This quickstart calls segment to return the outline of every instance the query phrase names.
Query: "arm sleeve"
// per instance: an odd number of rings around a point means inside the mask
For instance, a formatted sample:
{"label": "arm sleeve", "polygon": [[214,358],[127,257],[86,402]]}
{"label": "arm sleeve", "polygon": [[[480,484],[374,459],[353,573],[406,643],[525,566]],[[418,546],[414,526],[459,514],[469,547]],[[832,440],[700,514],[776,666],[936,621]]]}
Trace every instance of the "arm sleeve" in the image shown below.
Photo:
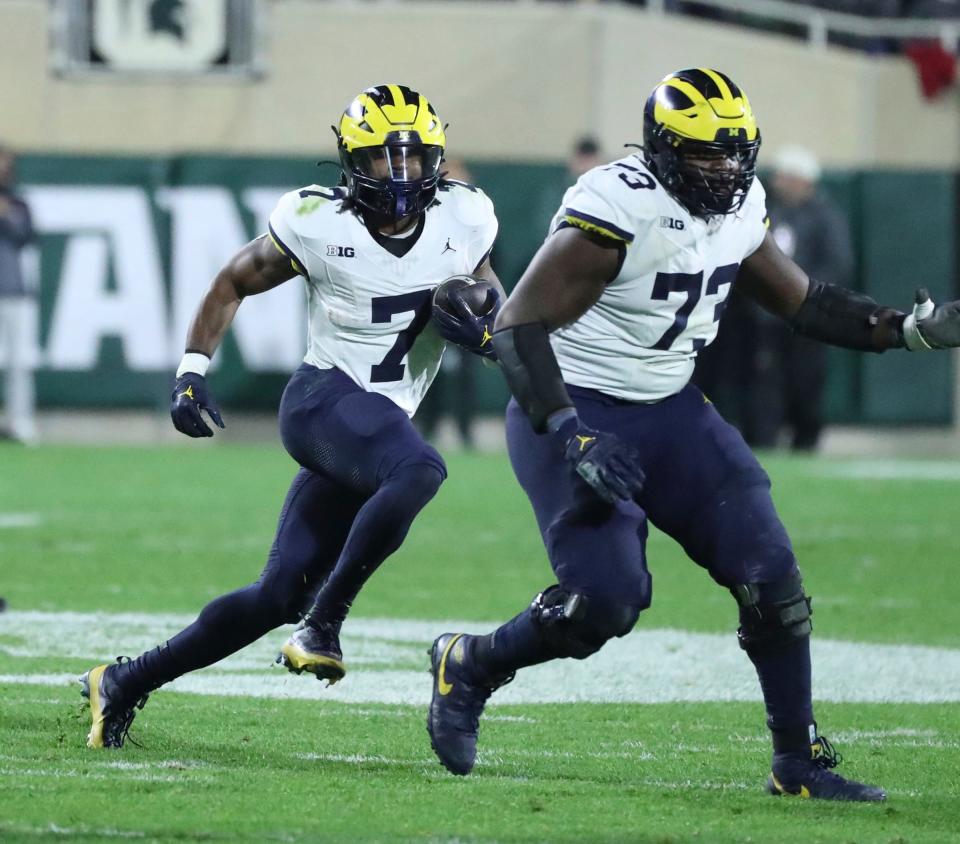
{"label": "arm sleeve", "polygon": [[308,275],[302,241],[293,223],[293,219],[300,200],[298,191],[283,195],[269,218],[269,236],[277,249],[290,259],[293,269],[302,276]]}

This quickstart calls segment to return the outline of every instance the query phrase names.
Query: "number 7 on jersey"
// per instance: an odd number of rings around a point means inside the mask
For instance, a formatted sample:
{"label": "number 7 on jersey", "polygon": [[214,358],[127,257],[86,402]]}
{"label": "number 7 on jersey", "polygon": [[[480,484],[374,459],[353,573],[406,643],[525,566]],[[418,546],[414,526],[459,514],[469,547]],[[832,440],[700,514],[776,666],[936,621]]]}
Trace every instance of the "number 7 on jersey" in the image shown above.
{"label": "number 7 on jersey", "polygon": [[430,319],[432,290],[421,290],[394,296],[374,297],[371,302],[373,323],[390,323],[395,315],[412,311],[416,313],[409,325],[398,333],[396,340],[382,361],[371,367],[370,383],[380,383],[400,381],[404,377],[405,365],[402,361],[409,352],[420,333],[425,329]]}

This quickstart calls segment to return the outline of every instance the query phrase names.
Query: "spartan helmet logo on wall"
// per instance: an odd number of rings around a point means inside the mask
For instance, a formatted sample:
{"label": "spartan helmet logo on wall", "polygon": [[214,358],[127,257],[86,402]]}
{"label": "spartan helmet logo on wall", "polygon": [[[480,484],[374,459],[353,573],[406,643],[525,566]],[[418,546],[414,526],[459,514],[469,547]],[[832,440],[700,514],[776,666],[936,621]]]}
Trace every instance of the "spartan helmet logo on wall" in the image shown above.
{"label": "spartan helmet logo on wall", "polygon": [[201,71],[214,65],[228,51],[227,0],[100,0],[90,6],[91,47],[100,54],[109,66],[117,70],[146,71]]}

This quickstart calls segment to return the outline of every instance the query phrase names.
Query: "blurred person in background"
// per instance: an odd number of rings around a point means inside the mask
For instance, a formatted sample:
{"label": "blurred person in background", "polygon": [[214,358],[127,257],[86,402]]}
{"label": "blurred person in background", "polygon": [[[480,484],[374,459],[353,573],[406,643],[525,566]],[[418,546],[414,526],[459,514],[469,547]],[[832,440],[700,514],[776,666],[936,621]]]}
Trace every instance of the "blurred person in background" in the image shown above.
{"label": "blurred person in background", "polygon": [[[699,357],[695,382],[738,424],[748,444],[760,448],[775,448],[783,426],[789,427],[792,447],[797,450],[815,450],[823,427],[823,399],[826,380],[828,349],[822,344],[793,332],[790,326],[736,292],[732,293],[718,342],[704,350]],[[797,145],[783,148],[775,157],[773,178],[767,204],[772,234],[781,250],[819,282],[847,287],[852,281],[853,252],[849,227],[841,211],[817,187],[822,172],[816,157],[808,150]]]}
{"label": "blurred person in background", "polygon": [[30,323],[34,316],[33,298],[27,287],[21,265],[21,251],[34,237],[30,212],[26,203],[14,190],[16,157],[11,149],[0,146],[0,352],[6,365],[5,394],[6,428],[0,429],[0,438],[29,443],[36,441],[36,427],[34,409],[34,387],[29,345],[31,336]]}
{"label": "blurred person in background", "polygon": [[595,167],[605,163],[605,159],[601,154],[601,148],[597,139],[592,136],[583,136],[575,142],[573,149],[567,163],[568,171],[574,181]]}
{"label": "blurred person in background", "polygon": [[[757,395],[752,405],[751,434],[757,446],[773,446],[783,425],[790,428],[792,448],[799,450],[816,449],[823,426],[823,400],[827,371],[827,346],[793,332],[784,322],[769,316],[754,306],[759,318],[753,382]],[[774,157],[774,173],[768,205],[772,234],[781,250],[812,277],[826,284],[849,287],[852,280],[853,250],[848,222],[837,206],[818,189],[821,172],[819,163],[811,151],[799,146],[787,146]]]}

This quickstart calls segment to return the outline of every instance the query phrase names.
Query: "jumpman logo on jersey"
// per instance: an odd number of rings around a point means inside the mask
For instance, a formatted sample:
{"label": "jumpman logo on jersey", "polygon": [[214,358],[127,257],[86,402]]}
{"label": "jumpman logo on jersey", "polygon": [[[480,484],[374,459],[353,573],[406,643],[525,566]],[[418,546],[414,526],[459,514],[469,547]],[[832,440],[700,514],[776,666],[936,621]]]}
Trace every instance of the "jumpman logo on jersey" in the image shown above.
{"label": "jumpman logo on jersey", "polygon": [[446,254],[447,251],[451,251],[453,252],[458,251],[450,245],[450,239],[448,236],[445,247],[441,253],[441,255]]}

